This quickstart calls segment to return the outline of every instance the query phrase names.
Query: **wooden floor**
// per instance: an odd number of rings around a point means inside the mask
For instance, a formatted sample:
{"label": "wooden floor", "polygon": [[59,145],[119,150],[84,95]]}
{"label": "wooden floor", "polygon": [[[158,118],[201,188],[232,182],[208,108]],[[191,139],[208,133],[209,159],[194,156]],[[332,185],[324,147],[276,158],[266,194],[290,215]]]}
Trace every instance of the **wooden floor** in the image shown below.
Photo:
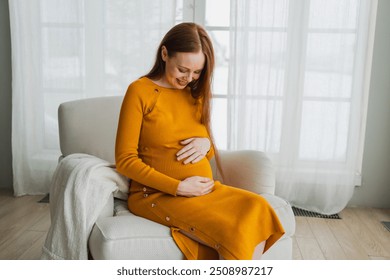
{"label": "wooden floor", "polygon": [[26,260],[31,259],[39,259],[46,234],[50,226],[49,203],[36,203],[45,196],[25,196],[16,198],[12,196],[11,192],[6,192],[2,190],[0,193],[0,259],[7,259],[9,260],[22,259]]}
{"label": "wooden floor", "polygon": [[339,214],[342,219],[326,219],[302,217],[296,217],[296,232],[293,241],[293,259],[301,259],[308,260],[312,259],[319,260],[352,260],[356,259],[363,260],[370,259],[377,260],[381,259],[390,260],[390,233],[381,223],[381,221],[390,221],[390,209],[360,208],[346,208]]}
{"label": "wooden floor", "polygon": [[[296,231],[293,241],[293,258],[308,260],[313,259],[317,260],[322,259],[336,260],[347,259],[385,259],[390,260],[390,234],[380,222],[385,221],[390,221],[390,209],[358,208],[347,208],[340,213],[341,220],[300,217],[296,217]],[[50,224],[49,203],[36,203],[45,196],[27,196],[16,198],[12,196],[11,192],[0,190],[0,259],[25,259],[39,259],[41,251]]]}

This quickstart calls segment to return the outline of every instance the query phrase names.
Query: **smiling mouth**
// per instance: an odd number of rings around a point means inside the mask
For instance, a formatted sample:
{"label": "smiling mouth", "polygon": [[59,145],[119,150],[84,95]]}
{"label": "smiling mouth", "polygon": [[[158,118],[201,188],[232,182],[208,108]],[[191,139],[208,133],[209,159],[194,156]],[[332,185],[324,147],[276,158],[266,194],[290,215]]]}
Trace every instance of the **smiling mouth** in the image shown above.
{"label": "smiling mouth", "polygon": [[186,86],[187,85],[187,81],[185,81],[177,79],[178,84],[181,86]]}

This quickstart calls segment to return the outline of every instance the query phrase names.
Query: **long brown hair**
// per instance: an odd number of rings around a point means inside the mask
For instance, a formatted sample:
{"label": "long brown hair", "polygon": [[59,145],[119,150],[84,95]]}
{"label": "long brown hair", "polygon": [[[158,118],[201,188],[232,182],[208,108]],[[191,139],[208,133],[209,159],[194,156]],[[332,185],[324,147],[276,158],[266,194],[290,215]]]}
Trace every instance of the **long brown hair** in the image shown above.
{"label": "long brown hair", "polygon": [[219,156],[215,143],[211,129],[211,104],[212,92],[211,85],[215,63],[215,59],[213,46],[209,36],[204,28],[196,23],[180,23],[169,30],[163,38],[158,48],[154,65],[150,71],[144,76],[153,80],[160,79],[165,73],[165,63],[162,58],[162,47],[165,46],[169,57],[174,57],[178,52],[191,53],[195,53],[202,51],[205,56],[205,64],[200,75],[199,79],[192,81],[188,86],[190,87],[192,97],[197,100],[201,100],[202,108],[201,123],[204,124],[209,134],[211,140],[211,144],[214,148],[216,161],[218,169],[223,178],[223,172],[221,168]]}

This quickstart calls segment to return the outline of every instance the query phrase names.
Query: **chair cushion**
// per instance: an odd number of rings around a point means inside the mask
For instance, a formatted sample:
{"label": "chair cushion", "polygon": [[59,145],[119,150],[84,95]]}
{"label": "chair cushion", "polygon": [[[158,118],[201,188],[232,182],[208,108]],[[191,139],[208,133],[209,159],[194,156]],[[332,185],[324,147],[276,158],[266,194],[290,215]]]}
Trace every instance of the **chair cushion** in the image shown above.
{"label": "chair cushion", "polygon": [[[149,220],[134,215],[127,210],[127,201],[115,200],[115,210],[116,216],[112,217],[103,217],[99,218],[94,227],[89,241],[89,245],[91,254],[94,259],[136,259],[140,260],[151,259],[184,259],[183,255],[176,245],[171,235],[169,228]],[[269,194],[263,194],[263,196],[272,206],[276,212],[286,232],[282,239],[276,243],[280,242],[284,239],[289,238],[295,233],[295,219],[290,204],[284,200],[276,196]],[[283,250],[284,246],[278,248],[273,246],[276,251]],[[285,254],[281,252],[280,256],[284,259],[286,258]],[[273,252],[273,256],[278,256],[278,252]]]}
{"label": "chair cushion", "polygon": [[171,236],[169,228],[141,217],[132,214],[128,215],[100,218],[96,223],[90,236],[89,243],[90,253],[94,259],[99,259],[118,260],[122,259],[145,260],[149,259],[158,260],[183,259],[184,257]]}

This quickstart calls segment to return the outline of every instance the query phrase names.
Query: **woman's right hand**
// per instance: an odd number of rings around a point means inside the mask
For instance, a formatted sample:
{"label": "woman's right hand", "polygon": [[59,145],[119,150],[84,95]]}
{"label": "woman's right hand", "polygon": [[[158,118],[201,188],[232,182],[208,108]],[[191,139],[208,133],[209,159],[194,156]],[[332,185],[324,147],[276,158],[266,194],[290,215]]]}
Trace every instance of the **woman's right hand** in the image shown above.
{"label": "woman's right hand", "polygon": [[189,177],[179,183],[178,188],[176,194],[181,196],[190,197],[201,196],[210,193],[213,189],[214,185],[214,181],[211,179],[206,177],[196,176],[192,176],[194,177]]}

